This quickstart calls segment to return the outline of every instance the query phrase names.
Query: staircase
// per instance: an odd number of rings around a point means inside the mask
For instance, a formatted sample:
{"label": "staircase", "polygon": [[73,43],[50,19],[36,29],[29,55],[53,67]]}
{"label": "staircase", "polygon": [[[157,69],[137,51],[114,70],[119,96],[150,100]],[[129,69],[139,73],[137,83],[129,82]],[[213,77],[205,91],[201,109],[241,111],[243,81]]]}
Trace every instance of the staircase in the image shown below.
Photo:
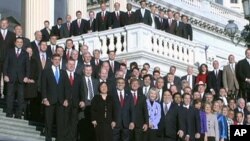
{"label": "staircase", "polygon": [[45,137],[41,135],[41,131],[42,131],[44,127],[42,123],[33,122],[21,119],[9,118],[6,117],[5,109],[6,105],[5,99],[1,99],[0,102],[0,141],[45,141]]}

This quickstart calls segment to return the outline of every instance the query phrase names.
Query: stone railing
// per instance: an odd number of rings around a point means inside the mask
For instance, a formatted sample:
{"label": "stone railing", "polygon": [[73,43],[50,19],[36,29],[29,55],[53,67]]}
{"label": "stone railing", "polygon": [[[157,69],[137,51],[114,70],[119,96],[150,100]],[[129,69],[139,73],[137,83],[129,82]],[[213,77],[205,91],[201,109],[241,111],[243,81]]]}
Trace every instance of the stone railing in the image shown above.
{"label": "stone railing", "polygon": [[[198,64],[196,63],[202,63],[206,62],[204,53],[205,51],[205,46],[193,42],[159,30],[156,30],[149,26],[144,24],[135,24],[120,28],[107,30],[108,31],[96,32],[90,33],[79,36],[71,37],[77,50],[80,44],[85,44],[89,47],[89,51],[92,53],[94,49],[99,49],[101,52],[101,57],[106,59],[108,50],[116,50],[117,56],[125,56],[124,58],[120,58],[120,60],[126,60],[135,61],[134,58],[142,58],[148,56],[149,60],[157,61],[161,59],[163,64],[168,62],[172,63],[176,65],[182,64],[182,68],[187,68],[183,66]],[[57,44],[60,46],[65,47],[65,42],[67,38],[58,40]]]}

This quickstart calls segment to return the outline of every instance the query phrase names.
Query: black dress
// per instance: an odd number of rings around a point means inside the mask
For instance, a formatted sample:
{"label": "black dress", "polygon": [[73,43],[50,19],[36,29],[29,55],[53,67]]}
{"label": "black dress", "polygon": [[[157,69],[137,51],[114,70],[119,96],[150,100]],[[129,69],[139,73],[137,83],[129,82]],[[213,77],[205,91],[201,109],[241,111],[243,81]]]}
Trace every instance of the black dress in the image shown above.
{"label": "black dress", "polygon": [[96,135],[96,141],[112,141],[112,133],[111,122],[115,120],[114,105],[113,98],[109,95],[107,95],[106,100],[103,99],[101,95],[95,95],[91,103],[92,107],[91,108],[91,113],[92,121],[96,121],[97,123],[97,125],[95,129]]}
{"label": "black dress", "polygon": [[38,64],[36,59],[32,58],[30,60],[30,72],[29,79],[32,79],[36,82],[34,83],[26,83],[24,87],[24,98],[26,99],[33,98],[37,97],[37,91],[38,87],[37,89],[38,73]]}

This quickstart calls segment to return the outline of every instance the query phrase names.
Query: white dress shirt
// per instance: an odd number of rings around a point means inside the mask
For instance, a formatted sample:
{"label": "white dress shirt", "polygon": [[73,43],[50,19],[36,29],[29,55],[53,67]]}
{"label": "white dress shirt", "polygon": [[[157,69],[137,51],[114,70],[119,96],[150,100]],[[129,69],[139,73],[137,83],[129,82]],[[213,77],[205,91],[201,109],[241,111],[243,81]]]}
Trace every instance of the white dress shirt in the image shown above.
{"label": "white dress shirt", "polygon": [[140,9],[142,17],[144,18],[145,10],[144,8],[141,8],[141,11]]}
{"label": "white dress shirt", "polygon": [[[94,95],[93,85],[91,77],[89,77],[85,76],[85,79],[87,87],[88,88],[88,81],[89,79],[92,86],[92,91]],[[90,100],[91,100],[90,93],[88,89],[88,96],[87,99]]]}
{"label": "white dress shirt", "polygon": [[118,96],[120,101],[121,101],[120,97],[120,93],[122,93],[123,100],[124,100],[124,96],[125,92],[124,90],[120,91],[121,90],[117,90]]}

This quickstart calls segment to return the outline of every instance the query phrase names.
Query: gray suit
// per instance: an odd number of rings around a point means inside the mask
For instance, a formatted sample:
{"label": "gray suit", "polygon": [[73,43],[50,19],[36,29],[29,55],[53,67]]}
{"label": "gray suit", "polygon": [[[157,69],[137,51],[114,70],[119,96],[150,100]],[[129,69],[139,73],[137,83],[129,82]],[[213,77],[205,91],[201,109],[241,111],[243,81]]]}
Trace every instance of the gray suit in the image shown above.
{"label": "gray suit", "polygon": [[228,88],[228,93],[229,95],[233,94],[237,95],[238,93],[239,87],[238,80],[237,80],[235,71],[233,72],[230,66],[230,64],[225,66],[224,65],[223,72],[223,85],[227,90]]}

